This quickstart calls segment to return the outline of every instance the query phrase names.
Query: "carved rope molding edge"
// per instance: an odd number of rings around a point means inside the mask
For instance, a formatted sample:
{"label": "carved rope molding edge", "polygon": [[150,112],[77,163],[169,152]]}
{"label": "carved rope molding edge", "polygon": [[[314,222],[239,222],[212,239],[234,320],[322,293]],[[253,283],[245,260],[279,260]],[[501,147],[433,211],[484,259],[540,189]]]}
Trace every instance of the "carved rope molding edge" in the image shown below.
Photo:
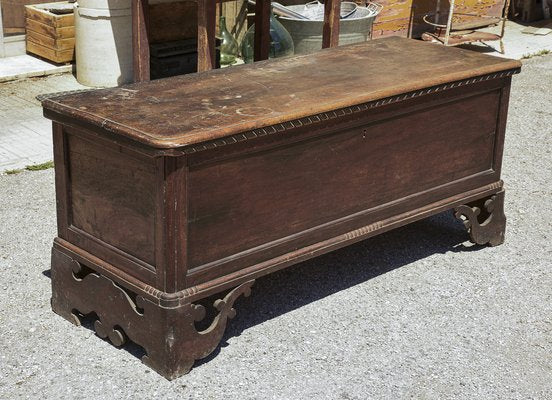
{"label": "carved rope molding edge", "polygon": [[182,150],[184,154],[191,154],[256,138],[284,132],[293,129],[334,119],[343,116],[355,114],[360,112],[422,96],[455,88],[494,79],[498,79],[508,77],[518,73],[521,69],[511,69],[513,70],[504,71],[430,87],[411,92],[361,104],[347,107],[332,111],[317,114],[310,116],[265,127],[230,136],[222,139],[218,139],[202,144],[193,145],[186,147]]}

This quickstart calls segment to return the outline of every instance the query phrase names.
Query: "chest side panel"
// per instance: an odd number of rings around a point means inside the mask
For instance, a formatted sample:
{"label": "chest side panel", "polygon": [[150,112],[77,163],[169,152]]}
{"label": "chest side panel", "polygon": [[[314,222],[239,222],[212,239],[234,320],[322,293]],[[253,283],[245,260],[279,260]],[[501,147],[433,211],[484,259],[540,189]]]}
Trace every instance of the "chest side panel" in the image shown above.
{"label": "chest side panel", "polygon": [[86,243],[100,241],[148,264],[152,269],[155,264],[154,236],[155,212],[155,164],[150,160],[117,150],[117,146],[106,146],[69,134],[68,139],[68,152],[70,183],[70,221],[73,234],[85,242],[84,249],[88,247]]}
{"label": "chest side panel", "polygon": [[[317,229],[337,220],[427,191],[484,173],[488,175],[492,173],[500,89],[419,111],[413,112],[373,124],[335,131],[327,135],[190,168],[188,186],[188,261],[191,272],[232,257],[237,254],[258,253],[250,262],[258,262],[272,255],[269,249],[286,238],[291,239],[287,251],[317,241]],[[368,222],[358,219],[358,227]],[[336,226],[334,234],[343,233]],[[265,245],[268,251],[257,251]],[[354,227],[354,221],[345,228]]]}

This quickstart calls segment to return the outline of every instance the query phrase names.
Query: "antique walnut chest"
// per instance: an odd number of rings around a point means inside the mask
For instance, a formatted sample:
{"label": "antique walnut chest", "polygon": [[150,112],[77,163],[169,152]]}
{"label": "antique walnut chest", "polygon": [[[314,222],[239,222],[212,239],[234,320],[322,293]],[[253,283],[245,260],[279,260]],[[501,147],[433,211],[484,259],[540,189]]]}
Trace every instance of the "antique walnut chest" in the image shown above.
{"label": "antique walnut chest", "polygon": [[[43,101],[44,115],[53,120],[58,234],[52,249],[52,310],[78,325],[80,316],[95,313],[97,334],[121,346],[127,338],[145,348],[144,362],[169,379],[187,372],[198,358],[205,357],[217,347],[229,318],[234,316],[233,302],[241,295],[248,295],[254,280],[265,274],[450,208],[463,220],[474,243],[499,245],[504,239],[503,186],[500,175],[511,76],[520,70],[520,62],[399,38],[388,38],[326,50],[315,54],[113,88],[51,97]],[[222,292],[214,305],[219,312],[206,330],[197,329],[195,323],[204,319],[207,310],[197,301]]]}

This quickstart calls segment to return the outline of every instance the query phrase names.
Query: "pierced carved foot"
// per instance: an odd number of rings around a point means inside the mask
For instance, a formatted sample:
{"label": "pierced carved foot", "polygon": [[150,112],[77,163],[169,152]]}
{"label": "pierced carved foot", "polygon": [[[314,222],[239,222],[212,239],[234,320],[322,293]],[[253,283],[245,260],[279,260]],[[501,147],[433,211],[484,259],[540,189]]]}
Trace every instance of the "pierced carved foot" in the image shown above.
{"label": "pierced carved foot", "polygon": [[54,248],[52,252],[52,307],[55,312],[75,324],[80,325],[80,316],[94,312],[98,318],[93,325],[98,336],[109,339],[115,346],[123,346],[128,338],[143,348],[147,354],[141,360],[169,380],[188,373],[196,360],[206,357],[216,349],[224,333],[228,320],[237,315],[233,305],[240,295],[249,296],[254,280],[246,282],[230,291],[225,297],[214,302],[214,306],[218,313],[207,329],[200,331],[196,329],[195,323],[203,320],[207,314],[204,306],[186,302],[176,307],[165,308],[149,298],[134,294],[108,278],[84,266],[66,254]]}
{"label": "pierced carved foot", "polygon": [[470,240],[474,243],[482,245],[487,244],[494,246],[500,245],[504,242],[504,238],[506,223],[506,218],[504,212],[504,190],[501,191],[487,198],[483,199],[464,205],[459,206],[455,208],[455,217],[462,220],[470,236]]}

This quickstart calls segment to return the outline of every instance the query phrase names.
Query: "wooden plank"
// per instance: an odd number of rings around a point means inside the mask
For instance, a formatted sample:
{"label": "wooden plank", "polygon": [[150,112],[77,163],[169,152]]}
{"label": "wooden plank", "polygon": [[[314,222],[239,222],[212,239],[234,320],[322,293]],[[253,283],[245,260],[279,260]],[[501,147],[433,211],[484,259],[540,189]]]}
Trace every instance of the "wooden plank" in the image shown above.
{"label": "wooden plank", "polygon": [[[490,92],[443,104],[435,108],[395,117],[375,124],[371,123],[348,129],[336,126],[337,133],[320,137],[316,140],[300,141],[292,145],[273,148],[269,151],[260,151],[190,168],[188,187],[190,221],[189,226],[189,268],[196,268],[254,248],[263,244],[301,232],[392,201],[442,185],[460,178],[490,170],[494,152],[494,134],[498,113],[499,89]],[[271,201],[279,207],[268,210],[265,206]],[[232,178],[236,176],[243,177],[238,186]],[[256,257],[250,264],[262,261]],[[348,225],[345,232],[356,227]],[[301,242],[296,248],[310,243]],[[285,218],[286,224],[277,223]],[[240,236],[232,235],[239,230]]]}
{"label": "wooden plank", "polygon": [[[155,210],[155,165],[153,159],[120,152],[116,144],[109,147],[72,135],[68,135],[68,164],[70,176],[69,186],[71,191],[70,202],[71,225],[92,236],[142,260],[151,265],[155,265],[154,236]],[[128,231],[117,229],[123,226],[127,227]],[[132,195],[139,192],[140,196]]]}
{"label": "wooden plank", "polygon": [[150,77],[150,56],[148,32],[148,0],[132,0],[132,18],[132,31],[133,53],[133,73],[135,82],[149,81]]}
{"label": "wooden plank", "polygon": [[53,152],[55,169],[56,195],[56,203],[58,235],[60,238],[67,239],[67,232],[69,224],[69,185],[68,164],[66,139],[62,125],[56,122],[52,122],[53,138]]}
{"label": "wooden plank", "polygon": [[48,36],[29,30],[27,30],[26,37],[27,41],[30,41],[52,49],[53,50],[70,50],[74,49],[75,45],[75,38],[57,39],[52,38]]}
{"label": "wooden plank", "polygon": [[70,26],[66,27],[58,28],[41,23],[30,19],[26,19],[26,24],[27,30],[31,30],[40,34],[48,36],[52,38],[75,38],[75,30],[74,26]]}
{"label": "wooden plank", "polygon": [[[242,141],[241,137],[233,137],[220,144],[218,140],[250,130],[252,136],[279,135],[289,114],[295,119],[312,118],[298,121],[296,125],[308,125],[320,118],[332,118],[328,110],[355,106],[389,97],[386,101],[399,102],[403,99],[392,97],[408,92],[410,96],[425,96],[428,92],[419,92],[421,85],[429,87],[440,85],[446,81],[462,81],[473,76],[479,77],[507,70],[507,74],[515,73],[521,65],[519,61],[490,57],[466,49],[450,49],[424,42],[395,37],[336,47],[331,51],[320,51],[310,55],[273,60],[269,69],[262,63],[225,69],[218,74],[209,74],[209,79],[194,79],[184,76],[159,80],[154,83],[133,86],[133,97],[128,97],[124,88],[112,88],[94,92],[70,94],[54,101],[45,100],[44,106],[53,113],[70,116],[89,126],[97,126],[139,142],[160,148],[191,147],[185,151],[197,151],[193,146],[203,140],[211,140],[214,147],[222,146],[235,140]],[[289,88],[281,82],[293,81],[293,91],[301,97],[291,98]],[[389,71],[375,78],[365,71]],[[331,84],[321,85],[316,83],[327,78],[331,75]],[[135,118],[136,112],[147,113],[147,118]],[[163,98],[162,103],[149,100],[153,98]],[[388,48],[388,52],[379,51],[381,47]],[[174,116],[167,124],[167,115]],[[265,132],[256,130],[266,126]],[[208,100],[197,102],[195,98]],[[276,80],[274,70],[279,72]]]}
{"label": "wooden plank", "polygon": [[197,3],[190,1],[185,1],[181,2],[176,2],[152,4],[149,5],[148,32],[150,43],[160,43],[185,39],[189,39],[197,37]]}
{"label": "wooden plank", "polygon": [[270,11],[271,4],[270,0],[257,0],[255,8],[255,27],[254,50],[254,61],[259,61],[268,59],[269,55],[270,41]]}
{"label": "wooden plank", "polygon": [[58,15],[44,9],[41,9],[31,5],[32,6],[25,6],[26,12],[26,18],[31,19],[50,26],[57,27],[61,27],[74,26],[74,13]]}
{"label": "wooden plank", "polygon": [[[383,6],[382,12],[375,18],[373,29],[373,38],[391,35],[418,38],[422,33],[432,29],[422,19],[425,14],[435,12],[436,6],[436,0],[377,0],[375,1]],[[501,17],[502,10],[504,6],[504,0],[465,0],[455,5],[455,24],[465,24],[466,27],[484,24],[492,21],[484,22],[489,18],[481,18],[458,15],[456,12],[461,13],[469,13],[480,14],[490,17]],[[443,22],[446,22],[446,12],[448,9],[448,2],[441,2],[441,8],[444,13]],[[464,29],[461,25],[457,29]]]}
{"label": "wooden plank", "polygon": [[3,15],[2,17],[2,8],[0,5],[0,58],[1,58],[5,57],[4,38]]}
{"label": "wooden plank", "polygon": [[335,47],[339,45],[339,34],[340,16],[341,0],[326,0],[324,4],[324,20],[323,31],[322,48]]}
{"label": "wooden plank", "polygon": [[27,41],[26,46],[26,50],[31,53],[38,55],[49,60],[53,61],[57,63],[63,63],[72,61],[74,57],[74,49],[66,50],[55,50],[33,42],[31,41]]}
{"label": "wooden plank", "polygon": [[156,255],[157,281],[158,287],[162,287],[164,291],[171,293],[185,288],[185,275],[187,260],[186,254],[187,206],[180,203],[180,199],[186,198],[187,172],[183,158],[169,157],[161,157],[157,159],[157,182],[156,201],[157,205],[156,214],[155,257]]}
{"label": "wooden plank", "polygon": [[215,42],[216,20],[216,0],[198,0],[198,72],[201,72],[213,69],[216,63],[215,56]]}

